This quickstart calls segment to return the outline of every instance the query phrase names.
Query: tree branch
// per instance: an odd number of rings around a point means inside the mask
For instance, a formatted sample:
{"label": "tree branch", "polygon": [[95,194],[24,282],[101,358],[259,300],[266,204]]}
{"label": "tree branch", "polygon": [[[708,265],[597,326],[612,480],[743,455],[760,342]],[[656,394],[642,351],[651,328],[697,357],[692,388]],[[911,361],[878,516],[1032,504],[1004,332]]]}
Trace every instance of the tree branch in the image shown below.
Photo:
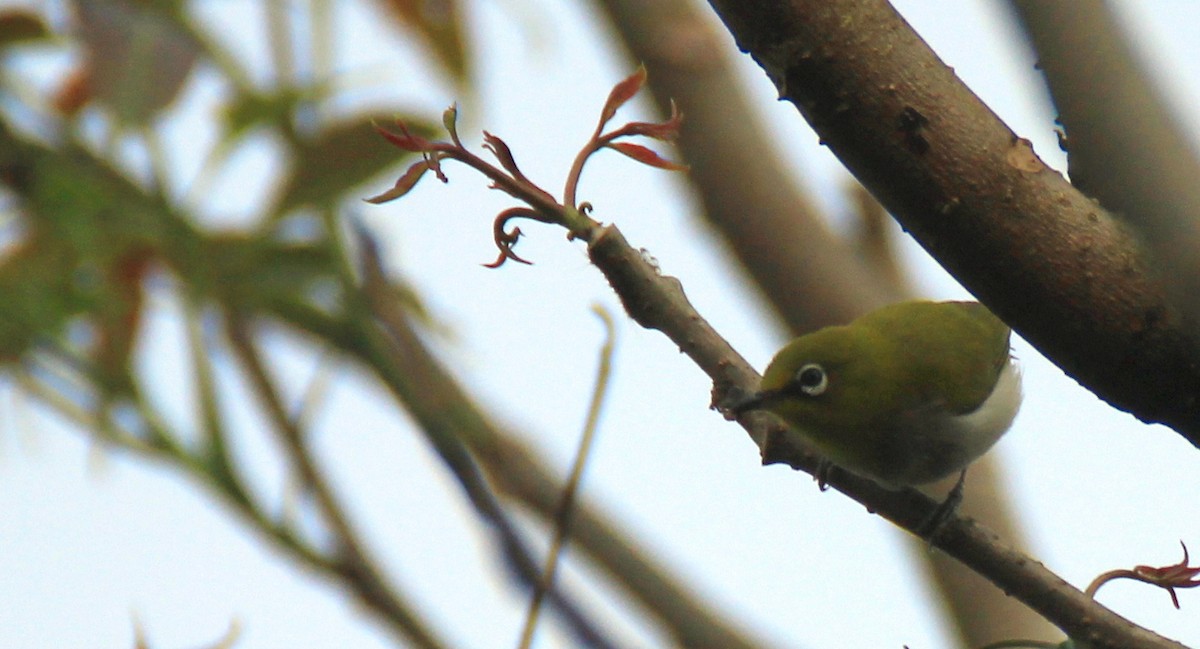
{"label": "tree branch", "polygon": [[[660,275],[656,262],[630,246],[615,226],[602,224],[585,215],[588,210],[558,203],[545,191],[520,181],[506,145],[502,155],[493,147],[506,172],[465,155],[456,137],[453,144],[413,138],[400,123],[402,134],[384,132],[384,136],[403,149],[453,158],[474,167],[512,196],[538,209],[537,220],[566,227],[571,238],[587,242],[590,261],[604,274],[631,318],[643,326],[662,331],[714,381],[714,408],[739,398],[758,387],[761,376],[691,307],[677,278]],[[1133,624],[1100,605],[1031,559],[999,541],[998,535],[967,519],[952,514],[929,542],[976,570],[1011,595],[1020,599],[1072,636],[1099,649],[1126,647],[1183,647]],[[940,506],[916,490],[888,491],[872,481],[841,472],[825,481],[902,527],[922,537],[920,530]],[[819,459],[775,418],[764,412],[749,412],[738,418],[759,447],[765,463],[783,462],[816,474]],[[602,126],[612,115],[612,105],[626,102],[645,79],[641,70],[616,85],[603,111]],[[632,123],[622,128],[667,140],[680,120],[675,116],[664,124]],[[404,195],[388,192],[379,202]],[[496,239],[502,251],[513,242]],[[405,383],[403,376],[394,376],[389,382]],[[488,135],[493,144],[502,142],[497,137]],[[454,135],[451,118],[446,128]],[[423,402],[404,400],[412,406]]]}
{"label": "tree branch", "polygon": [[1155,264],[1126,226],[1051,170],[953,74],[884,0],[778,0],[748,3],[735,0],[710,0],[744,51],[751,53],[779,88],[781,97],[793,102],[825,143],[898,220],[954,276],[1056,364],[1109,403],[1146,421],[1168,424],[1194,444],[1200,444],[1200,347],[1195,328],[1171,301]]}
{"label": "tree branch", "polygon": [[235,314],[230,314],[226,329],[227,335],[270,419],[288,459],[299,475],[305,490],[312,495],[323,519],[329,526],[335,545],[329,566],[332,573],[339,575],[364,606],[376,612],[381,620],[399,637],[423,647],[443,647],[424,622],[390,585],[363,546],[309,450],[302,431],[287,413],[279,392],[270,376],[258,350],[247,329],[247,324]]}
{"label": "tree branch", "polygon": [[1010,1],[1033,44],[1065,133],[1070,181],[1134,228],[1157,258],[1173,300],[1192,320],[1200,319],[1200,207],[1200,163],[1191,133],[1181,126],[1136,55],[1110,4],[1100,0]]}

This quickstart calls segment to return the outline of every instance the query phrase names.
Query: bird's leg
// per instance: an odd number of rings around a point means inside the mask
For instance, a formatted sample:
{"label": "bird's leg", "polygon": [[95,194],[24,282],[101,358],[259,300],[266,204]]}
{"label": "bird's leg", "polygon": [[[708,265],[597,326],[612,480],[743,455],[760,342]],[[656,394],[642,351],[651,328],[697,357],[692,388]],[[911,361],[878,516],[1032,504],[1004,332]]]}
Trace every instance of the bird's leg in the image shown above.
{"label": "bird's leg", "polygon": [[963,495],[966,470],[963,468],[954,486],[947,495],[945,499],[921,525],[917,527],[916,532],[920,537],[931,543],[937,534],[955,512],[963,499]]}

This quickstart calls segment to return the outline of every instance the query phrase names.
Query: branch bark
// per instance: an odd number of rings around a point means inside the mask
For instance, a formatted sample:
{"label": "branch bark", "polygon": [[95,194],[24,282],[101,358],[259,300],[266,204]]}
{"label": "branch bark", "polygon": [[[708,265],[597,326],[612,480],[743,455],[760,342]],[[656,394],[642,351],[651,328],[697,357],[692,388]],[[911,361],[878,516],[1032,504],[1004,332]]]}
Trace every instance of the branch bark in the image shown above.
{"label": "branch bark", "polygon": [[1072,183],[1135,228],[1159,260],[1172,299],[1193,319],[1200,318],[1200,203],[1200,161],[1190,133],[1180,125],[1136,55],[1110,4],[1101,0],[1011,1],[1036,51],[1067,139],[1068,169]]}
{"label": "branch bark", "polygon": [[901,223],[956,278],[1068,374],[1112,405],[1150,423],[1164,423],[1200,446],[1200,346],[1194,325],[1171,300],[1156,262],[1126,226],[1039,161],[1028,142],[1015,135],[937,57],[894,9],[882,0],[776,0],[750,3],[733,0],[710,0],[744,51],[751,53],[780,90],[780,96],[794,103],[822,140]]}

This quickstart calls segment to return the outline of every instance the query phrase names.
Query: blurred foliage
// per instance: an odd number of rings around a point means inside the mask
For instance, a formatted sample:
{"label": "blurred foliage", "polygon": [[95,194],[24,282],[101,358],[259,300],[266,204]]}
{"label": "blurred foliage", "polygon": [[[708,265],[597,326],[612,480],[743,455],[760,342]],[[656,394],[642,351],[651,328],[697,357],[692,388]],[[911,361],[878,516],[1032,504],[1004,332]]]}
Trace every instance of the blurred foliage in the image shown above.
{"label": "blurred foliage", "polygon": [[[169,271],[191,295],[240,312],[255,313],[300,306],[325,308],[347,272],[335,216],[340,205],[363,194],[354,190],[412,157],[387,145],[374,131],[373,122],[401,118],[427,131],[430,119],[402,112],[353,115],[311,127],[313,110],[333,92],[316,80],[289,79],[273,87],[246,87],[251,71],[221,50],[220,40],[189,15],[190,4],[176,0],[78,0],[66,24],[58,25],[31,7],[0,12],[0,53],[31,45],[77,53],[43,109],[18,101],[16,111],[33,111],[49,131],[34,134],[15,127],[12,112],[0,115],[0,180],[13,198],[4,205],[8,223],[0,266],[0,359],[14,363],[42,343],[74,346],[118,387],[128,380],[128,362],[141,323],[146,280],[156,272]],[[209,155],[216,162],[252,133],[268,133],[285,147],[279,164],[286,169],[272,206],[263,206],[259,223],[243,232],[213,232],[205,228],[202,209],[176,201],[166,178],[140,179],[124,169],[110,147],[81,138],[78,124],[89,117],[107,119],[112,137],[155,156],[155,125],[185,90],[199,65],[215,69],[226,78],[227,101],[220,113],[218,146]],[[383,15],[393,17],[400,28],[418,33],[455,81],[466,82],[467,61],[455,2],[387,2]],[[319,210],[318,235],[299,243],[281,235],[287,221],[307,209]],[[5,82],[0,94],[21,98],[17,86]],[[5,60],[4,79],[11,81],[19,71]]]}
{"label": "blurred foliage", "polygon": [[[386,123],[396,118],[392,113],[363,116],[327,125],[317,136],[297,141],[292,157],[292,170],[273,213],[278,215],[285,214],[303,206],[330,207],[329,202],[339,200],[351,190],[394,166],[398,160],[394,147],[388,146],[375,128],[375,123]],[[419,132],[430,134],[435,130],[427,124],[418,128]]]}
{"label": "blurred foliage", "polygon": [[[398,636],[418,647],[444,646],[393,585],[386,582],[365,553],[313,463],[299,424],[286,416],[278,390],[261,358],[259,329],[247,325],[265,320],[301,334],[318,350],[337,349],[367,364],[373,325],[361,288],[354,239],[345,235],[344,210],[369,193],[364,185],[410,163],[413,154],[390,147],[375,131],[373,123],[401,118],[419,131],[431,131],[434,120],[399,108],[333,117],[327,104],[339,98],[332,80],[292,71],[291,60],[312,61],[314,70],[331,70],[334,30],[302,32],[268,21],[309,10],[315,26],[336,7],[331,0],[271,5],[261,39],[272,47],[269,75],[227,52],[222,37],[194,16],[198,0],[74,0],[65,16],[28,8],[0,10],[0,248],[0,365],[42,402],[107,443],[168,461],[206,486],[263,535],[300,562],[341,581]],[[316,512],[336,537],[333,549],[262,502],[230,460],[221,400],[234,398],[213,380],[211,351],[221,341],[207,334],[214,322],[224,326],[226,348],[247,374]],[[148,380],[133,365],[152,292],[185,306],[191,365],[169,370],[191,373],[201,411],[200,422],[169,422],[145,396]],[[211,226],[207,181],[238,148],[260,142],[259,135],[274,143],[279,180],[250,222],[237,229]],[[416,35],[453,84],[466,86],[470,68],[457,1],[363,3],[396,26],[402,36]],[[182,179],[170,163],[180,140],[161,131],[202,69],[219,82],[224,102],[211,111],[217,134],[211,150],[198,151],[201,172]],[[49,83],[33,83],[27,63],[40,57],[68,62]],[[391,281],[383,290],[421,321],[417,296]]]}
{"label": "blurred foliage", "polygon": [[401,23],[421,36],[428,46],[429,50],[449,77],[461,84],[467,81],[470,69],[469,62],[463,40],[465,32],[458,0],[378,0]]}
{"label": "blurred foliage", "polygon": [[73,4],[76,18],[73,36],[79,39],[86,52],[79,73],[89,99],[102,104],[120,124],[132,126],[144,125],[169,105],[180,93],[191,74],[201,53],[201,46],[193,34],[179,1],[133,2],[125,0],[76,0]]}
{"label": "blurred foliage", "polygon": [[0,49],[10,46],[39,41],[49,38],[50,31],[38,15],[27,11],[13,9],[0,11]]}
{"label": "blurred foliage", "polygon": [[[307,429],[316,385],[309,385],[298,408],[285,397],[264,350],[264,332],[283,328],[308,344],[314,357],[354,361],[413,417],[483,524],[497,536],[496,552],[524,589],[532,589],[542,574],[493,484],[543,517],[560,518],[557,474],[488,420],[425,345],[429,320],[416,293],[385,273],[375,241],[347,217],[349,209],[400,173],[421,152],[399,150],[380,136],[375,124],[405,123],[412,135],[433,136],[439,120],[396,107],[345,114],[331,72],[339,31],[328,26],[336,0],[264,0],[263,42],[268,46],[268,75],[227,51],[221,34],[192,15],[200,0],[74,0],[66,17],[27,9],[0,11],[0,322],[0,369],[41,403],[109,447],[166,462],[202,486],[248,527],[304,567],[336,583],[406,647],[447,647],[401,584],[378,567],[319,465]],[[667,627],[666,636],[721,638],[707,646],[753,647],[596,512],[573,513],[589,540],[580,542]],[[447,81],[468,92],[472,66],[457,0],[361,0],[409,41],[416,40]],[[255,488],[238,461],[226,404],[254,402],[301,498],[282,507]],[[247,224],[217,227],[211,181],[238,149],[267,141],[277,179]],[[134,364],[152,297],[181,307],[186,350]],[[197,70],[220,85],[221,105],[207,107],[216,136],[195,139],[163,125],[185,113],[177,104],[197,83]],[[169,371],[182,376],[192,393],[169,397],[196,404],[195,421],[173,421],[146,387]],[[557,588],[546,593],[566,625],[591,646],[608,646],[594,624]],[[20,60],[46,56],[66,64],[38,84]],[[184,178],[172,163],[182,152],[200,158],[196,175]],[[244,382],[218,381],[216,363],[232,362]],[[289,22],[308,10],[307,33]],[[615,149],[655,163],[638,149]]]}

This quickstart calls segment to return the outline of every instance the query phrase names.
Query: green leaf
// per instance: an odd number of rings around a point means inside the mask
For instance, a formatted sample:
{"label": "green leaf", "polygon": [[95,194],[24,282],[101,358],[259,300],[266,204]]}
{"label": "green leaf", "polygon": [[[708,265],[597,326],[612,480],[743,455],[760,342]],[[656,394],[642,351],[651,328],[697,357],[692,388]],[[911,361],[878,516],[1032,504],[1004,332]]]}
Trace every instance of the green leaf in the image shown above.
{"label": "green leaf", "polygon": [[40,340],[57,338],[65,329],[71,318],[83,309],[82,301],[78,288],[66,272],[73,269],[76,260],[68,251],[50,249],[34,245],[25,245],[11,251],[0,260],[0,362],[8,363],[18,360],[26,350]]}
{"label": "green leaf", "polygon": [[271,310],[277,305],[320,305],[329,301],[331,292],[336,296],[335,257],[324,243],[303,243],[280,241],[269,235],[235,235],[207,236],[202,243],[203,261],[189,269],[193,288],[228,305],[247,311]]}
{"label": "green leaf", "polygon": [[13,211],[17,214],[16,239],[0,255],[0,361],[13,361],[39,341],[61,339],[72,324],[83,324],[93,336],[85,350],[110,379],[123,376],[140,319],[143,277],[170,237],[187,237],[191,230],[156,197],[150,196],[107,164],[69,140],[55,149],[35,140],[21,138],[0,119],[0,179],[16,198]]}
{"label": "green leaf", "polygon": [[15,45],[49,39],[50,32],[40,16],[32,11],[14,9],[0,11],[0,50]]}
{"label": "green leaf", "polygon": [[256,92],[239,93],[228,102],[222,112],[221,119],[223,130],[220,146],[227,147],[232,146],[242,137],[260,126],[283,128],[290,123],[295,110],[301,102],[313,98],[302,89],[290,88],[282,88],[267,94]]}

